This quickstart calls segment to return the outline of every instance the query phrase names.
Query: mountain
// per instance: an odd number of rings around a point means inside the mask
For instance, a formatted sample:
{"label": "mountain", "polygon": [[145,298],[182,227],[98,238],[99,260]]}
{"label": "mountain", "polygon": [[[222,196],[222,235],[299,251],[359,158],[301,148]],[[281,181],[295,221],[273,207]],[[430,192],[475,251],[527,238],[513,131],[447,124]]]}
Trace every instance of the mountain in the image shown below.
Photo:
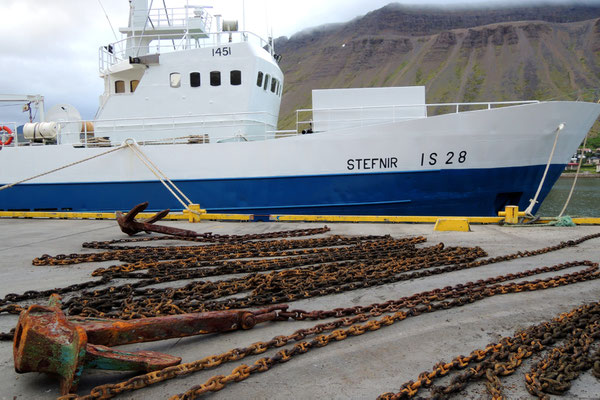
{"label": "mountain", "polygon": [[282,37],[275,41],[276,52],[282,55],[281,67],[286,78],[279,124],[280,129],[294,129],[296,119],[295,109],[311,108],[311,89],[362,87],[426,85],[428,103],[523,100],[534,99],[599,99],[600,92],[600,7],[576,5],[493,9],[445,9],[419,8],[391,4],[346,23],[322,26],[302,31],[290,38]]}

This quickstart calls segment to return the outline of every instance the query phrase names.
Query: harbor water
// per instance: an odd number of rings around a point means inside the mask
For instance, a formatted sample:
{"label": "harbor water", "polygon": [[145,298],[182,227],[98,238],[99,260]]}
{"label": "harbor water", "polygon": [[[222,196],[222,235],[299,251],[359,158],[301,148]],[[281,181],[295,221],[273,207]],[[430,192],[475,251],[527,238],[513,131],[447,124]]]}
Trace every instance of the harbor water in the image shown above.
{"label": "harbor water", "polygon": [[[573,195],[565,214],[566,215],[573,216],[600,217],[600,179],[594,178],[583,178],[579,177]],[[574,178],[572,177],[561,177],[554,186],[538,211],[537,215],[547,217],[554,217],[558,215],[563,207],[570,191]]]}

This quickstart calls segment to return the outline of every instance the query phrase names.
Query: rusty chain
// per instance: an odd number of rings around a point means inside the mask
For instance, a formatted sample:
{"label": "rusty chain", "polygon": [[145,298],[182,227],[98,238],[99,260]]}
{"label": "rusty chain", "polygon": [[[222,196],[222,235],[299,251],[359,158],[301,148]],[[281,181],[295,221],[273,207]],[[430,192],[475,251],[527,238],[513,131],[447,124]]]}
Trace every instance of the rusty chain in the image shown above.
{"label": "rusty chain", "polygon": [[[261,306],[320,296],[470,268],[521,257],[527,257],[571,246],[594,237],[586,237],[576,241],[566,242],[543,249],[475,261],[486,254],[481,248],[445,248],[441,245],[416,249],[415,244],[420,242],[421,238],[403,239],[380,238],[369,243],[386,242],[388,246],[379,254],[371,248],[360,248],[361,244],[355,243],[350,251],[335,262],[315,263],[312,258],[295,260],[293,256],[286,258],[282,266],[280,259],[283,255],[278,253],[275,259],[267,260],[265,264],[274,263],[270,268],[279,270],[259,275],[259,270],[268,270],[269,266],[260,268],[243,277],[217,281],[194,281],[180,288],[163,289],[143,288],[145,286],[177,280],[211,276],[215,273],[240,273],[247,266],[256,267],[257,261],[247,261],[254,264],[238,264],[235,268],[219,270],[223,265],[212,268],[203,268],[190,273],[187,267],[170,269],[166,273],[158,268],[149,269],[145,276],[134,275],[141,280],[132,284],[96,290],[67,300],[64,305],[69,314],[100,317],[138,318],[196,311],[206,311]],[[340,248],[323,248],[321,254],[341,253]],[[390,259],[390,248],[395,246],[397,253]],[[247,296],[229,297],[248,292]]]}
{"label": "rusty chain", "polygon": [[[503,399],[500,377],[512,374],[521,365],[523,360],[549,348],[561,340],[567,341],[563,346],[555,348],[526,375],[526,386],[530,393],[542,399],[548,399],[547,393],[561,394],[569,388],[569,382],[577,377],[580,372],[592,366],[591,359],[588,355],[590,344],[596,339],[600,338],[600,302],[579,307],[552,320],[526,329],[509,338],[503,338],[500,342],[488,345],[485,349],[473,350],[469,356],[458,356],[450,362],[438,362],[432,370],[420,373],[417,380],[405,382],[397,393],[385,393],[377,398],[381,400],[409,399],[415,396],[423,388],[431,388],[429,399],[444,399],[453,393],[457,393],[464,389],[469,382],[476,379],[486,379],[486,386],[493,399]],[[467,371],[454,377],[448,385],[432,387],[435,380],[459,370]],[[598,274],[597,270],[595,274],[597,280]]]}
{"label": "rusty chain", "polygon": [[[291,349],[281,349],[272,357],[265,357],[258,360],[251,366],[239,365],[227,376],[220,375],[212,377],[203,384],[192,388],[184,394],[174,396],[170,399],[193,399],[204,393],[220,390],[230,383],[241,381],[258,372],[264,372],[280,363],[287,362],[293,357],[344,339],[376,330],[414,316],[460,306],[478,301],[496,295],[545,289],[599,278],[598,264],[587,261],[556,265],[488,279],[424,292],[396,300],[363,307],[307,312],[300,310],[279,313],[282,319],[320,319],[335,316],[342,318],[307,329],[302,329],[289,336],[277,336],[266,342],[257,342],[245,348],[237,348],[221,354],[211,356],[192,362],[137,376],[121,383],[101,385],[95,388],[87,395],[82,396],[72,395],[61,397],[61,400],[74,399],[86,400],[111,398],[119,394],[199,371],[213,368],[227,362],[239,360],[249,355],[260,354],[272,348],[282,347],[291,342],[296,342]],[[489,346],[484,350],[475,351],[468,357],[460,357],[452,363],[438,365],[436,370],[429,374],[421,374],[419,381],[405,384],[413,397],[419,387],[427,385],[423,380],[445,375],[453,368],[467,367],[472,360],[484,360],[494,351],[498,351],[499,346]],[[516,283],[512,282],[499,285],[498,282],[512,280],[547,272],[582,266],[588,266],[584,270],[550,278]],[[315,336],[311,341],[303,341],[307,336]],[[371,319],[382,315],[380,319]],[[596,305],[600,312],[600,304]],[[332,333],[322,334],[328,331]]]}
{"label": "rusty chain", "polygon": [[169,236],[164,235],[158,236],[151,236],[110,240],[101,242],[96,241],[92,242],[83,242],[82,247],[87,248],[116,250],[117,249],[129,249],[129,246],[115,246],[115,244],[171,240],[178,241],[200,242],[204,243],[211,242],[243,242],[251,240],[257,240],[279,238],[285,237],[287,238],[316,235],[331,231],[329,227],[325,226],[320,228],[314,228],[290,230],[239,235],[217,234],[210,232],[199,234],[195,237]]}
{"label": "rusty chain", "polygon": [[[162,238],[124,240],[87,243],[86,247],[111,250],[101,253],[75,254],[52,257],[45,255],[33,261],[38,265],[62,265],[88,261],[121,260],[127,263],[93,271],[102,279],[48,291],[30,291],[21,295],[11,294],[0,300],[0,313],[18,313],[22,308],[17,304],[7,304],[44,297],[49,293],[70,293],[82,291],[66,301],[64,306],[68,314],[109,317],[132,318],[207,310],[250,307],[324,295],[425,276],[481,266],[522,257],[528,257],[570,247],[600,236],[596,234],[537,250],[478,260],[486,255],[481,248],[447,247],[440,245],[417,248],[425,239],[421,237],[394,239],[388,236],[342,237],[335,236],[315,239],[271,240],[277,235],[248,235],[209,237],[209,245],[156,247],[142,246],[113,246],[127,242],[156,241]],[[542,268],[424,293],[386,303],[330,310],[311,311],[295,310],[280,313],[281,319],[319,319],[336,317],[341,319],[253,345],[190,363],[133,378],[131,383],[120,386],[103,385],[86,398],[108,398],[122,392],[235,360],[314,335],[324,346],[332,339],[322,339],[335,333],[333,339],[340,340],[419,314],[466,304],[492,295],[524,290],[535,290],[598,278],[597,265],[589,262],[579,262]],[[200,390],[209,391],[266,369],[318,345],[303,345],[295,351],[295,345],[292,353],[277,353],[274,360],[250,367],[240,366],[237,372],[226,380],[214,380]],[[587,269],[579,273],[564,275],[559,279],[533,281],[528,287],[522,283],[497,286],[499,282],[572,267],[586,264]],[[146,287],[158,283],[236,273],[250,273],[244,277],[218,281],[193,282],[182,287],[161,289]],[[486,368],[478,377],[485,376],[491,387],[499,387],[496,371]],[[322,233],[324,228],[313,230],[286,231],[283,235],[291,237]],[[133,283],[89,290],[109,283],[118,278],[138,279]],[[600,371],[598,353],[590,358],[593,371]],[[395,313],[374,321],[368,320],[384,313]],[[233,299],[226,297],[245,292],[251,294]],[[335,332],[349,326],[345,334]],[[191,241],[203,242],[202,236]],[[326,331],[334,331],[329,335],[321,335]]]}

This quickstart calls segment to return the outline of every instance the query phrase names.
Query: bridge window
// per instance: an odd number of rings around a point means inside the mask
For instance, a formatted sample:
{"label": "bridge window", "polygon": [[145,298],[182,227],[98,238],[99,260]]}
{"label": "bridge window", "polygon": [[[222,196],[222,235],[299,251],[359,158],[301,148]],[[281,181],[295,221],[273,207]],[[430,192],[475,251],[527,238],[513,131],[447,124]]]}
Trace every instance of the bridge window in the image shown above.
{"label": "bridge window", "polygon": [[257,81],[257,85],[258,87],[262,87],[263,78],[264,76],[263,72],[258,71]]}
{"label": "bridge window", "polygon": [[271,92],[274,93],[275,93],[277,86],[278,80],[275,78],[273,78],[271,84]]}
{"label": "bridge window", "polygon": [[265,78],[264,83],[263,89],[266,91],[267,89],[270,77],[268,74],[267,74]]}
{"label": "bridge window", "polygon": [[201,79],[200,74],[199,72],[193,72],[191,73],[190,74],[190,83],[191,87],[200,87],[201,83]]}
{"label": "bridge window", "polygon": [[122,80],[117,80],[119,81],[115,81],[115,93],[125,93],[125,82]]}
{"label": "bridge window", "polygon": [[135,92],[135,91],[139,84],[139,80],[131,80],[130,83],[130,91],[131,93]]}
{"label": "bridge window", "polygon": [[221,84],[221,75],[220,71],[214,71],[210,72],[210,85],[213,86],[220,86]]}
{"label": "bridge window", "polygon": [[170,86],[174,88],[179,88],[181,85],[181,74],[177,72],[175,72],[170,74]]}
{"label": "bridge window", "polygon": [[231,85],[241,85],[241,71],[239,70],[232,70],[230,73],[230,81]]}

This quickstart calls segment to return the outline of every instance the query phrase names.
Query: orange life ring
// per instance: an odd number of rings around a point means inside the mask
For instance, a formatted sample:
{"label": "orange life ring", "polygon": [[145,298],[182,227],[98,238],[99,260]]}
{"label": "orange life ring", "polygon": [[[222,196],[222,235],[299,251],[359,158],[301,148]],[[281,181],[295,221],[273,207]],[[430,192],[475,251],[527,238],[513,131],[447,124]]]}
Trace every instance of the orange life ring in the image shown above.
{"label": "orange life ring", "polygon": [[5,126],[1,126],[0,129],[0,135],[4,133],[2,132],[6,132],[9,135],[8,138],[4,141],[0,139],[0,145],[5,146],[7,146],[11,144],[14,138],[13,132],[12,131],[9,127]]}

